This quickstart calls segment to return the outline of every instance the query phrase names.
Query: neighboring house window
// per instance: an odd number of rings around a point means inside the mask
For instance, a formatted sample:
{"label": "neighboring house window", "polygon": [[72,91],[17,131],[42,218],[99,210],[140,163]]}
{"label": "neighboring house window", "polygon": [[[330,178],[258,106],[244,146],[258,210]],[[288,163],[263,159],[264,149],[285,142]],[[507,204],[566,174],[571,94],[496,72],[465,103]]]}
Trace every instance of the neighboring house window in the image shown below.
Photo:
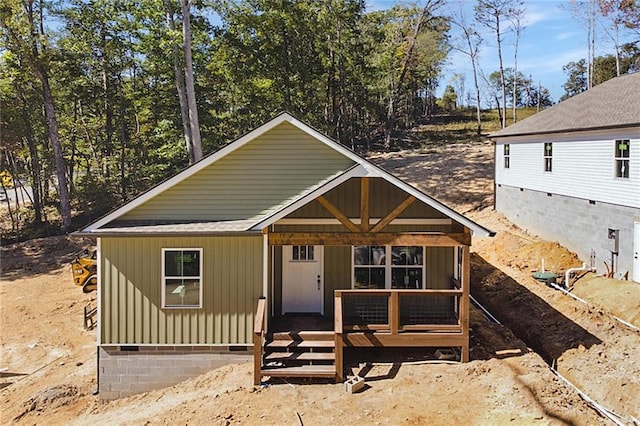
{"label": "neighboring house window", "polygon": [[162,250],[162,295],[164,308],[200,308],[202,305],[202,249],[167,248]]}
{"label": "neighboring house window", "polygon": [[630,140],[615,140],[615,163],[616,177],[621,178],[629,178]]}
{"label": "neighboring house window", "polygon": [[303,245],[305,246],[293,246],[292,255],[292,260],[297,261],[310,261],[314,260],[314,245],[308,245],[310,246]]}
{"label": "neighboring house window", "polygon": [[353,288],[358,289],[380,289],[389,288],[412,289],[424,289],[424,248],[420,246],[356,246],[353,250],[353,270],[354,281]]}
{"label": "neighboring house window", "polygon": [[551,172],[552,170],[552,158],[553,150],[552,143],[544,143],[544,168],[545,172]]}
{"label": "neighboring house window", "polygon": [[503,148],[504,160],[504,168],[508,169],[509,167],[510,169],[510,144],[504,144]]}

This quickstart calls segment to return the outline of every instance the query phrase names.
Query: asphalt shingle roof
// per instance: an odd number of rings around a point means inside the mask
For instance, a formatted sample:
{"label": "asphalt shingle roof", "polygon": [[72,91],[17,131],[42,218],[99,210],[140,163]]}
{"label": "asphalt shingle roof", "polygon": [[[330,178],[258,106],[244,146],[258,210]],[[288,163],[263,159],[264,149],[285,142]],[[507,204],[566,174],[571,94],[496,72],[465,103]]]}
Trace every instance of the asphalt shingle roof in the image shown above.
{"label": "asphalt shingle roof", "polygon": [[491,138],[513,136],[576,131],[635,126],[640,125],[640,71],[611,79],[584,92],[572,97],[506,128],[490,134]]}

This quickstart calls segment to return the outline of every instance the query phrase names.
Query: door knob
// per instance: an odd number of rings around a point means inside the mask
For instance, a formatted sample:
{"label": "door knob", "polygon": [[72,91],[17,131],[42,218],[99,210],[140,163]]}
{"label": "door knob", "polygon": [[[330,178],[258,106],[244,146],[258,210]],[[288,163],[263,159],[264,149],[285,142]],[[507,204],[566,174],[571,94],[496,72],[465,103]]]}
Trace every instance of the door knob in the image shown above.
{"label": "door knob", "polygon": [[318,290],[320,290],[321,282],[320,275],[317,275],[317,278]]}

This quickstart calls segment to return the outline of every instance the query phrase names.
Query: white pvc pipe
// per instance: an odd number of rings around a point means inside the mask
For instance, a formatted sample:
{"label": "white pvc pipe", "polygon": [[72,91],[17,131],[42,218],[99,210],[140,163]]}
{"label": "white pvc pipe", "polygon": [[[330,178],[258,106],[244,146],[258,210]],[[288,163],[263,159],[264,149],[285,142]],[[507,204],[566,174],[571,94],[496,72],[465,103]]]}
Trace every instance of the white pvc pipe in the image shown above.
{"label": "white pvc pipe", "polygon": [[571,268],[566,271],[565,274],[564,286],[569,289],[569,286],[570,274],[574,272],[579,272],[586,271],[595,272],[595,267],[587,267],[587,263],[583,263],[581,268]]}

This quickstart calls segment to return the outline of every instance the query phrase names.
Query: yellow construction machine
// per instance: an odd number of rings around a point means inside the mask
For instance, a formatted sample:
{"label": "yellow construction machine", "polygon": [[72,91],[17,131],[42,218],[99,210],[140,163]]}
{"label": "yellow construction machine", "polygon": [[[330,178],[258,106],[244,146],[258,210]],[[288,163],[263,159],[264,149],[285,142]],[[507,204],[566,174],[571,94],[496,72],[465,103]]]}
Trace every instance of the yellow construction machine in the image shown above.
{"label": "yellow construction machine", "polygon": [[97,251],[90,251],[86,249],[76,254],[75,260],[71,264],[74,282],[78,286],[82,286],[83,293],[87,293],[96,290],[98,281],[97,276]]}

